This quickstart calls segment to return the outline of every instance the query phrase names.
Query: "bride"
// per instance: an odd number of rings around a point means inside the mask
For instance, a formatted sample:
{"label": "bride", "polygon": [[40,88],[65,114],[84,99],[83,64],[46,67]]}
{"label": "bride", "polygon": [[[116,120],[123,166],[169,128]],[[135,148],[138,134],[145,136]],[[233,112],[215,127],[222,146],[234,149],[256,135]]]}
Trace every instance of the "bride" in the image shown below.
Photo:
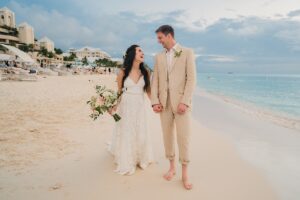
{"label": "bride", "polygon": [[145,102],[145,92],[150,100],[150,72],[145,68],[143,63],[144,59],[144,54],[141,48],[137,45],[133,45],[128,48],[124,57],[124,65],[117,76],[118,92],[122,93],[121,98],[117,106],[113,110],[117,112],[121,116],[121,120],[115,123],[114,132],[113,130],[112,140],[108,148],[114,157],[114,160],[117,165],[116,172],[122,175],[132,175],[136,170],[137,165],[144,170],[153,160],[153,155],[149,132],[147,114],[147,108]]}

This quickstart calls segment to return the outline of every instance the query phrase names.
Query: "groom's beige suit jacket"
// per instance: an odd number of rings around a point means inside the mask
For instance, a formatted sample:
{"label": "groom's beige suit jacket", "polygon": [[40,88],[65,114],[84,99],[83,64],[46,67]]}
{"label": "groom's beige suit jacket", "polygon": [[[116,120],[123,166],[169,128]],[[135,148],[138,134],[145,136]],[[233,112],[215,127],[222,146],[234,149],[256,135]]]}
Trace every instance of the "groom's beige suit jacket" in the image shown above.
{"label": "groom's beige suit jacket", "polygon": [[192,104],[192,94],[196,84],[196,74],[195,57],[192,49],[186,48],[178,44],[175,50],[176,50],[175,55],[173,59],[173,63],[170,71],[168,71],[166,53],[166,49],[156,55],[155,58],[154,71],[152,79],[151,88],[151,101],[152,105],[157,104],[161,104],[165,109],[167,102],[167,96],[169,91],[172,109],[175,112],[179,103],[183,103],[191,108]]}

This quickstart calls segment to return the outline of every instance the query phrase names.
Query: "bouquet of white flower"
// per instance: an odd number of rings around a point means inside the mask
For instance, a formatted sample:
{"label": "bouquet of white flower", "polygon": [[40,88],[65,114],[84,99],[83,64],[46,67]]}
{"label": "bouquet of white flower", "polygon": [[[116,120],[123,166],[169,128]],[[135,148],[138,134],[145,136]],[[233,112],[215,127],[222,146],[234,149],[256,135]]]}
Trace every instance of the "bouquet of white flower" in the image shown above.
{"label": "bouquet of white flower", "polygon": [[96,90],[97,96],[92,96],[90,100],[86,102],[89,104],[92,111],[93,111],[91,115],[89,116],[95,120],[101,115],[102,115],[107,112],[109,112],[113,117],[116,122],[120,120],[121,118],[118,114],[114,113],[113,114],[114,110],[118,103],[118,101],[121,95],[114,91],[110,89],[108,89],[104,86],[98,85],[97,84],[95,88]]}

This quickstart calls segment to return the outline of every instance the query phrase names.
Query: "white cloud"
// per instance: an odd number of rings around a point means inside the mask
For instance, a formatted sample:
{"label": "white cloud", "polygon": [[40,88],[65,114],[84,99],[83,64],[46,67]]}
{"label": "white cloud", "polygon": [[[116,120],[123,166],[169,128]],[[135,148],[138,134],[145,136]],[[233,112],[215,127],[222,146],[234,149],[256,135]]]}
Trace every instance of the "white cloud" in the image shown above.
{"label": "white cloud", "polygon": [[34,37],[41,37],[46,36],[53,40],[55,37],[55,43],[59,43],[61,45],[65,47],[71,47],[75,41],[82,41],[83,43],[88,42],[86,38],[92,38],[94,35],[93,31],[87,27],[83,25],[75,18],[65,16],[58,12],[54,10],[50,11],[47,11],[38,6],[32,5],[34,6],[24,6],[19,4],[15,2],[10,3],[10,7],[16,14],[17,19],[21,18],[31,24],[34,28],[36,36]]}
{"label": "white cloud", "polygon": [[295,27],[295,29],[283,30],[282,30],[275,34],[275,36],[279,38],[287,41],[290,45],[292,50],[296,51],[300,51],[300,25],[299,27]]}
{"label": "white cloud", "polygon": [[225,31],[227,32],[234,35],[243,36],[249,36],[258,34],[262,31],[256,26],[252,25],[248,26],[247,26],[236,28],[229,28]]}
{"label": "white cloud", "polygon": [[230,62],[234,62],[238,61],[238,58],[232,56],[222,55],[205,54],[195,54],[196,58],[198,58],[198,57],[205,61],[222,62],[220,63]]}
{"label": "white cloud", "polygon": [[300,9],[298,10],[294,10],[288,13],[288,16],[291,17],[296,17],[300,16]]}
{"label": "white cloud", "polygon": [[300,1],[290,0],[267,0],[263,1],[259,0],[246,1],[236,0],[229,0],[225,1],[221,0],[213,0],[209,1],[205,0],[164,0],[163,2],[159,0],[144,1],[136,0],[126,1],[110,0],[108,4],[105,0],[73,0],[72,3],[78,7],[83,9],[81,11],[93,14],[104,12],[109,13],[117,13],[121,11],[135,12],[135,13],[143,15],[157,13],[168,13],[179,10],[183,10],[186,11],[186,23],[189,24],[191,29],[198,28],[195,24],[200,18],[206,21],[207,25],[211,25],[221,18],[236,18],[240,15],[248,16],[271,17],[277,14],[285,14],[296,8],[300,8]]}
{"label": "white cloud", "polygon": [[16,18],[27,22],[33,26],[37,37],[41,37],[46,36],[53,40],[57,46],[57,47],[67,49],[71,47],[77,47],[89,45],[90,46],[114,46],[119,44],[121,40],[120,35],[124,37],[136,33],[138,29],[136,24],[132,22],[128,22],[125,27],[121,18],[113,18],[116,16],[109,16],[105,15],[98,18],[88,17],[82,19],[66,15],[56,10],[46,10],[43,7],[35,5],[23,5],[13,1],[8,5],[16,14]]}
{"label": "white cloud", "polygon": [[296,10],[294,10],[288,13],[286,17],[287,18],[291,19],[289,20],[300,22],[300,9]]}

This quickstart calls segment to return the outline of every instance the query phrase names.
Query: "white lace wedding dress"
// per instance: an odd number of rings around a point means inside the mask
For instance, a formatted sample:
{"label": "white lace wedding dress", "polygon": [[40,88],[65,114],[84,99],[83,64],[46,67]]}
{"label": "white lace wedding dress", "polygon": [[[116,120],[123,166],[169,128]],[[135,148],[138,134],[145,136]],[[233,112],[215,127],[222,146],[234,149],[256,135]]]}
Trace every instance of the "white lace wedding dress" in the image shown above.
{"label": "white lace wedding dress", "polygon": [[112,141],[109,143],[108,148],[109,152],[111,152],[114,157],[114,160],[117,165],[116,172],[122,175],[132,175],[136,170],[137,165],[143,169],[145,169],[153,160],[153,154],[149,127],[147,117],[147,109],[150,110],[145,106],[150,106],[145,104],[146,97],[143,90],[145,83],[143,75],[136,84],[131,78],[127,77],[124,82],[123,94],[122,94],[120,103],[117,109],[117,113],[121,116],[121,120],[116,123],[113,132],[112,137]]}

